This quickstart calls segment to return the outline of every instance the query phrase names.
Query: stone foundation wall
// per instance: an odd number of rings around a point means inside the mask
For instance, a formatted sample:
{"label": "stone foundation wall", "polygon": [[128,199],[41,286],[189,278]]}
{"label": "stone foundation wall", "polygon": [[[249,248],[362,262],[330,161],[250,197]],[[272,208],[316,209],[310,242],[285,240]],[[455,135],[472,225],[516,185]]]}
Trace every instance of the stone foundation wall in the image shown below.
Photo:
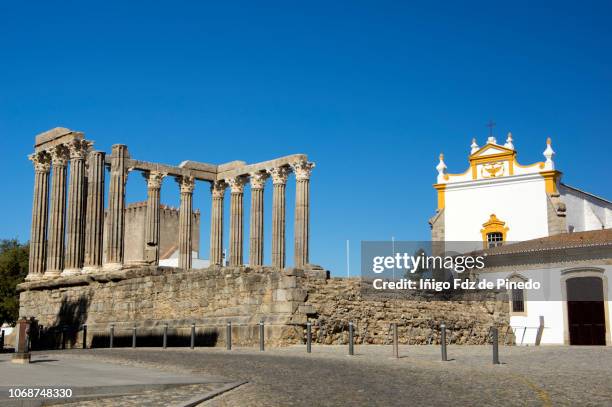
{"label": "stone foundation wall", "polygon": [[[168,323],[170,335],[189,335],[192,322],[198,326],[196,334],[207,337],[207,344],[225,345],[225,328],[228,321],[233,323],[232,340],[237,345],[253,345],[258,343],[258,322],[264,321],[266,332],[266,342],[272,345],[283,345],[297,342],[295,325],[305,323],[306,315],[299,312],[305,298],[305,292],[297,287],[296,271],[289,269],[282,272],[267,268],[252,269],[248,268],[211,267],[207,269],[186,271],[165,267],[144,267],[113,272],[62,278],[53,280],[22,284],[20,298],[20,316],[33,317],[46,329],[69,327],[71,332],[87,323],[88,328],[88,342],[95,341],[97,337],[108,336],[110,324],[115,324],[115,335],[131,336],[133,326],[137,327],[138,336],[162,335],[164,325]],[[70,334],[67,346],[80,346],[82,333]]]}
{"label": "stone foundation wall", "polygon": [[168,324],[169,336],[189,337],[192,322],[196,324],[196,336],[207,345],[224,346],[227,321],[232,321],[232,343],[238,346],[254,346],[259,342],[258,322],[264,320],[266,345],[281,346],[304,342],[306,321],[313,322],[314,341],[326,344],[342,344],[347,342],[349,321],[354,322],[356,343],[384,344],[389,342],[389,323],[399,322],[400,343],[421,344],[438,342],[437,326],[444,320],[449,328],[449,338],[452,343],[467,344],[485,343],[489,328],[494,323],[508,325],[507,302],[485,301],[456,301],[450,302],[397,299],[361,298],[359,279],[328,279],[325,270],[314,270],[232,267],[185,271],[166,267],[143,267],[113,272],[60,278],[53,280],[20,284],[20,316],[34,317],[47,333],[68,326],[66,347],[81,347],[83,323],[88,325],[87,345],[107,346],[110,325],[114,324],[116,337],[130,338],[135,325],[140,346],[159,346],[164,325]]}

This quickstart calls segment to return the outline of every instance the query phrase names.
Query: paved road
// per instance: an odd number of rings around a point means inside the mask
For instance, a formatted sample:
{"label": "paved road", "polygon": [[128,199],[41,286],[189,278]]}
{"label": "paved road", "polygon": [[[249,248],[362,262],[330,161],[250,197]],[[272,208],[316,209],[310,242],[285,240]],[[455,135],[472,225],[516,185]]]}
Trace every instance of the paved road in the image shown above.
{"label": "paved road", "polygon": [[[35,352],[30,364],[11,364],[11,354],[0,354],[0,406],[22,405],[26,401],[31,405],[38,405],[42,402],[60,402],[73,401],[80,405],[128,405],[167,406],[171,402],[177,404],[199,397],[201,399],[214,396],[227,389],[237,386],[243,382],[233,382],[222,377],[200,374],[196,375],[189,372],[168,371],[144,366],[127,366],[122,364],[103,362],[93,359],[81,358],[79,354],[57,353],[52,355]],[[28,390],[44,389],[43,394],[15,397],[15,393]],[[58,399],[58,394],[53,395],[53,389],[62,389],[62,394],[67,388],[72,392],[68,399]],[[106,399],[107,404],[103,404],[99,399]],[[83,400],[93,400],[88,403]]]}
{"label": "paved road", "polygon": [[401,346],[401,359],[392,359],[390,346],[356,346],[356,356],[346,356],[346,346],[313,346],[313,354],[307,355],[303,347],[293,347],[262,352],[251,349],[236,349],[229,352],[216,348],[163,350],[157,349],[105,349],[65,351],[81,357],[125,363],[153,365],[166,370],[195,372],[199,374],[220,375],[230,380],[245,380],[250,382],[202,404],[209,406],[335,406],[378,405],[382,406],[437,405],[522,406],[579,405],[612,406],[612,347],[501,347],[502,365],[492,366],[490,346],[449,346],[449,362],[440,362],[439,347],[429,346]]}

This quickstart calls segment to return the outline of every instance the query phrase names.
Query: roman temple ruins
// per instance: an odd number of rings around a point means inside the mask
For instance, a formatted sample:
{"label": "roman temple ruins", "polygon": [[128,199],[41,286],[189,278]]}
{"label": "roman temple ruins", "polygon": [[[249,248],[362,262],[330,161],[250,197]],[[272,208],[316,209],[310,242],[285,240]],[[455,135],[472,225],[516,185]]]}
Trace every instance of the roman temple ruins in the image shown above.
{"label": "roman temple ruins", "polygon": [[[441,320],[453,327],[452,343],[482,343],[492,322],[507,321],[507,307],[492,297],[491,301],[443,303],[412,300],[393,300],[361,298],[359,279],[330,278],[330,272],[310,261],[310,179],[314,164],[302,153],[253,164],[237,161],[218,165],[186,160],[177,166],[138,160],[125,144],[114,144],[111,152],[97,151],[83,133],[58,127],[35,137],[34,152],[29,156],[34,168],[34,181],[29,268],[26,281],[18,286],[20,293],[20,316],[35,321],[37,341],[47,347],[105,346],[125,336],[156,338],[161,335],[198,337],[208,345],[223,346],[229,334],[236,345],[255,345],[265,329],[265,344],[275,346],[303,343],[307,322],[312,323],[316,342],[330,344],[346,343],[348,322],[356,323],[356,343],[383,343],[391,321],[401,323],[400,340],[406,343],[433,343]],[[147,183],[129,184],[147,190],[146,203],[126,203],[127,175],[139,171]],[[179,212],[160,203],[160,191],[171,178],[181,187]],[[194,188],[211,187],[210,213],[193,211]],[[203,264],[199,258],[199,230],[210,221],[209,261]],[[293,209],[293,265],[287,266],[286,208]],[[267,183],[272,186],[271,219],[264,218],[264,189]],[[224,239],[225,195],[229,189],[229,239]],[[250,187],[249,214],[245,213],[244,192]],[[295,181],[295,197],[286,193],[287,183]],[[175,250],[177,263],[163,257]],[[245,243],[245,220],[248,216],[248,237]],[[269,254],[263,241],[271,241]],[[264,264],[264,258],[271,258],[271,264]]]}

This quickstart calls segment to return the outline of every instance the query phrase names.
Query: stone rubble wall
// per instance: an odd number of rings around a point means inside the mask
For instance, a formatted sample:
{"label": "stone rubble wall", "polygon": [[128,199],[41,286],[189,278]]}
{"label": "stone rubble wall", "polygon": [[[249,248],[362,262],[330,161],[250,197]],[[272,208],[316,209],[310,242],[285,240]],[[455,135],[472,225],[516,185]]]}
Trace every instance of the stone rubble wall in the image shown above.
{"label": "stone rubble wall", "polygon": [[507,303],[496,301],[455,301],[451,302],[362,298],[359,279],[327,278],[327,272],[321,269],[312,270],[236,267],[211,267],[206,269],[185,271],[167,267],[140,267],[125,270],[20,284],[20,316],[33,317],[46,329],[69,326],[76,332],[68,338],[66,347],[81,347],[82,331],[76,331],[86,323],[88,327],[88,346],[94,342],[106,345],[110,324],[115,324],[115,336],[131,336],[134,325],[139,335],[161,335],[167,322],[170,335],[189,336],[191,323],[197,324],[196,334],[210,336],[209,346],[225,346],[226,323],[232,321],[232,343],[237,346],[257,346],[259,339],[258,322],[264,320],[266,346],[283,346],[304,343],[306,321],[313,323],[313,341],[326,344],[347,344],[349,321],[355,323],[355,343],[389,344],[389,323],[398,321],[400,342],[414,344],[438,343],[438,324],[444,320],[449,328],[449,342],[461,344],[485,344],[489,328],[494,323],[500,324],[500,338],[508,321]]}
{"label": "stone rubble wall", "polygon": [[313,326],[313,340],[326,344],[348,344],[348,324],[353,321],[355,343],[380,344],[389,344],[392,340],[390,329],[391,323],[398,323],[398,339],[401,344],[439,344],[439,326],[443,321],[447,327],[447,339],[449,343],[460,344],[484,344],[489,342],[489,330],[494,324],[498,326],[501,342],[505,338],[509,344],[513,339],[509,325],[508,302],[490,295],[491,299],[486,301],[479,300],[467,301],[443,301],[427,299],[415,300],[380,297],[376,295],[362,296],[360,279],[333,278],[326,281],[312,280],[307,282],[308,299],[305,304],[317,314],[311,314],[309,319]]}

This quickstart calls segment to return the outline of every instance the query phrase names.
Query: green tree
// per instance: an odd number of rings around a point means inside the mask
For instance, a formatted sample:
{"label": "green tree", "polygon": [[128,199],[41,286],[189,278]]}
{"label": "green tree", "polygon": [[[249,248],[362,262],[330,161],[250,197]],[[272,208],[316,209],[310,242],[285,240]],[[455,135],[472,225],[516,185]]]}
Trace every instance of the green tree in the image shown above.
{"label": "green tree", "polygon": [[28,244],[20,244],[17,239],[11,239],[9,240],[0,240],[0,325],[4,322],[14,323],[18,319],[19,305],[19,298],[15,287],[24,280],[28,272],[29,249]]}

